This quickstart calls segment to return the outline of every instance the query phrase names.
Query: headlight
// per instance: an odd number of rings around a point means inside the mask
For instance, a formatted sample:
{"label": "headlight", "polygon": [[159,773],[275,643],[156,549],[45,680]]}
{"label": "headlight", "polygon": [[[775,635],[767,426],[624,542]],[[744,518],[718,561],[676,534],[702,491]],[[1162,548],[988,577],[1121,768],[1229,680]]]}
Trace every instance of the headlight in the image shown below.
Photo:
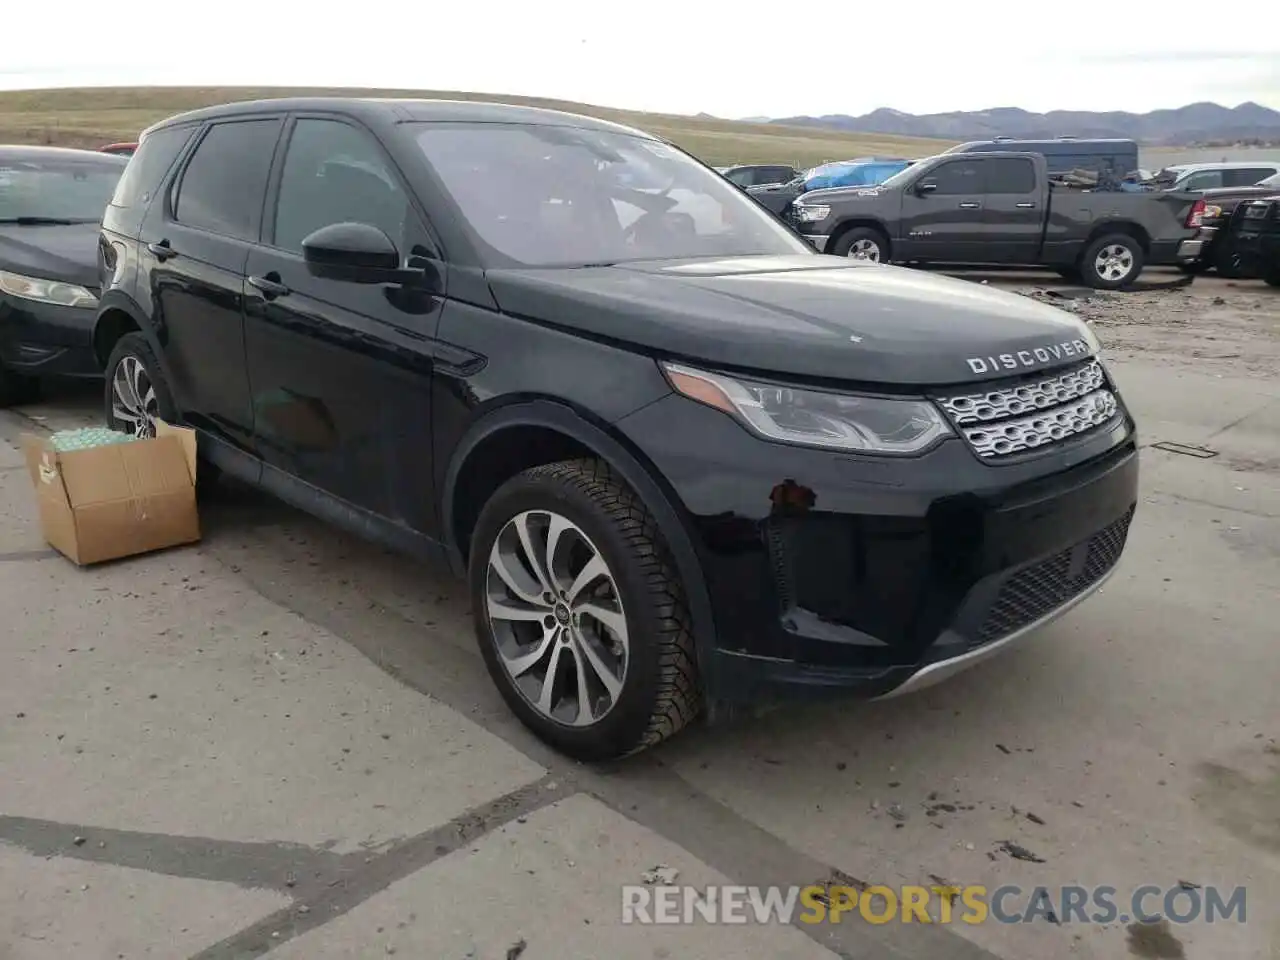
{"label": "headlight", "polygon": [[40,302],[64,306],[89,308],[97,306],[99,299],[83,286],[58,281],[29,277],[0,270],[0,291],[15,297]]}
{"label": "headlight", "polygon": [[753,382],[711,373],[672,363],[663,363],[663,369],[677,393],[730,414],[764,439],[797,445],[878,454],[910,455],[921,452],[952,431],[936,407],[924,400],[883,398],[834,393]]}
{"label": "headlight", "polygon": [[824,219],[830,214],[830,207],[826,205],[814,205],[795,203],[793,207],[796,219],[801,222],[816,222]]}

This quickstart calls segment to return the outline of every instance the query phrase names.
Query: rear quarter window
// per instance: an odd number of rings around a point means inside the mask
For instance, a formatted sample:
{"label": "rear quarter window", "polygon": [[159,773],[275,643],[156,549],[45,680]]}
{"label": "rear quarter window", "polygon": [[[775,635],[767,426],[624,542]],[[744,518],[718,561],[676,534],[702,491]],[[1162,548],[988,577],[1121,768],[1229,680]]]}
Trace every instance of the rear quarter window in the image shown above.
{"label": "rear quarter window", "polygon": [[111,199],[110,206],[125,210],[148,205],[176,160],[190,139],[195,129],[194,125],[159,129],[145,136],[130,159]]}

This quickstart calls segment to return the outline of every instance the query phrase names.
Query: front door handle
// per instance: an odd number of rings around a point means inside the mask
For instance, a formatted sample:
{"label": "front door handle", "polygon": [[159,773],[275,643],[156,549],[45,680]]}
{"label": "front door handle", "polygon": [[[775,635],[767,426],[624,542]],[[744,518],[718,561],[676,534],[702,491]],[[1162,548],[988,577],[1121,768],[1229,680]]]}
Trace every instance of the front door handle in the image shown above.
{"label": "front door handle", "polygon": [[163,262],[178,255],[177,252],[172,249],[168,240],[166,239],[157,242],[147,243],[147,250],[156,257],[158,261]]}
{"label": "front door handle", "polygon": [[981,205],[977,202],[960,202],[958,206],[962,209],[978,209]]}
{"label": "front door handle", "polygon": [[1033,202],[1020,202],[1016,204],[1016,208],[1023,209],[1034,209],[1037,205]]}
{"label": "front door handle", "polygon": [[248,276],[249,285],[260,291],[268,301],[290,293],[290,288],[281,282],[278,274],[271,272],[264,276]]}

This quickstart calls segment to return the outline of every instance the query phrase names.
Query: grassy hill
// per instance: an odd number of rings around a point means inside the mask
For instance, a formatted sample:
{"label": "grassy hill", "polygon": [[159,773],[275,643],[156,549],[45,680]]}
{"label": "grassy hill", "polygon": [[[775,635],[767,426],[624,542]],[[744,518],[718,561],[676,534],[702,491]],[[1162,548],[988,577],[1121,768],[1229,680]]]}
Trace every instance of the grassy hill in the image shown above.
{"label": "grassy hill", "polygon": [[182,111],[223,102],[300,95],[408,97],[498,101],[570,111],[624,123],[670,139],[708,163],[775,162],[807,166],[830,160],[867,155],[926,156],[950,145],[946,141],[739,122],[711,118],[635,112],[532,97],[440,91],[328,88],[178,87],[128,87],[9,91],[0,91],[0,143],[39,143],[92,148],[111,141],[132,140],[151,123]]}

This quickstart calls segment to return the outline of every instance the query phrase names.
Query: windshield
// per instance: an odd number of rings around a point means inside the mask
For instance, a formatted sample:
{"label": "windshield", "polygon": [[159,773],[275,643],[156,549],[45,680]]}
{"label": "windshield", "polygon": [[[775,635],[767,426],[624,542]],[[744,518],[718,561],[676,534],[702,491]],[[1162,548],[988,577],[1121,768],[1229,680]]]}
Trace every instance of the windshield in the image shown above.
{"label": "windshield", "polygon": [[917,172],[920,165],[937,158],[933,156],[912,161],[903,169],[882,181],[880,186],[895,189],[912,179]]}
{"label": "windshield", "polygon": [[678,150],[660,142],[626,134],[550,125],[423,123],[416,139],[471,231],[496,259],[524,266],[565,267],[655,259],[812,254],[812,249],[731,183]]}
{"label": "windshield", "polygon": [[34,155],[20,158],[0,158],[0,222],[15,222],[27,219],[43,221],[99,222],[126,165],[123,159],[106,156],[74,157],[51,157]]}

